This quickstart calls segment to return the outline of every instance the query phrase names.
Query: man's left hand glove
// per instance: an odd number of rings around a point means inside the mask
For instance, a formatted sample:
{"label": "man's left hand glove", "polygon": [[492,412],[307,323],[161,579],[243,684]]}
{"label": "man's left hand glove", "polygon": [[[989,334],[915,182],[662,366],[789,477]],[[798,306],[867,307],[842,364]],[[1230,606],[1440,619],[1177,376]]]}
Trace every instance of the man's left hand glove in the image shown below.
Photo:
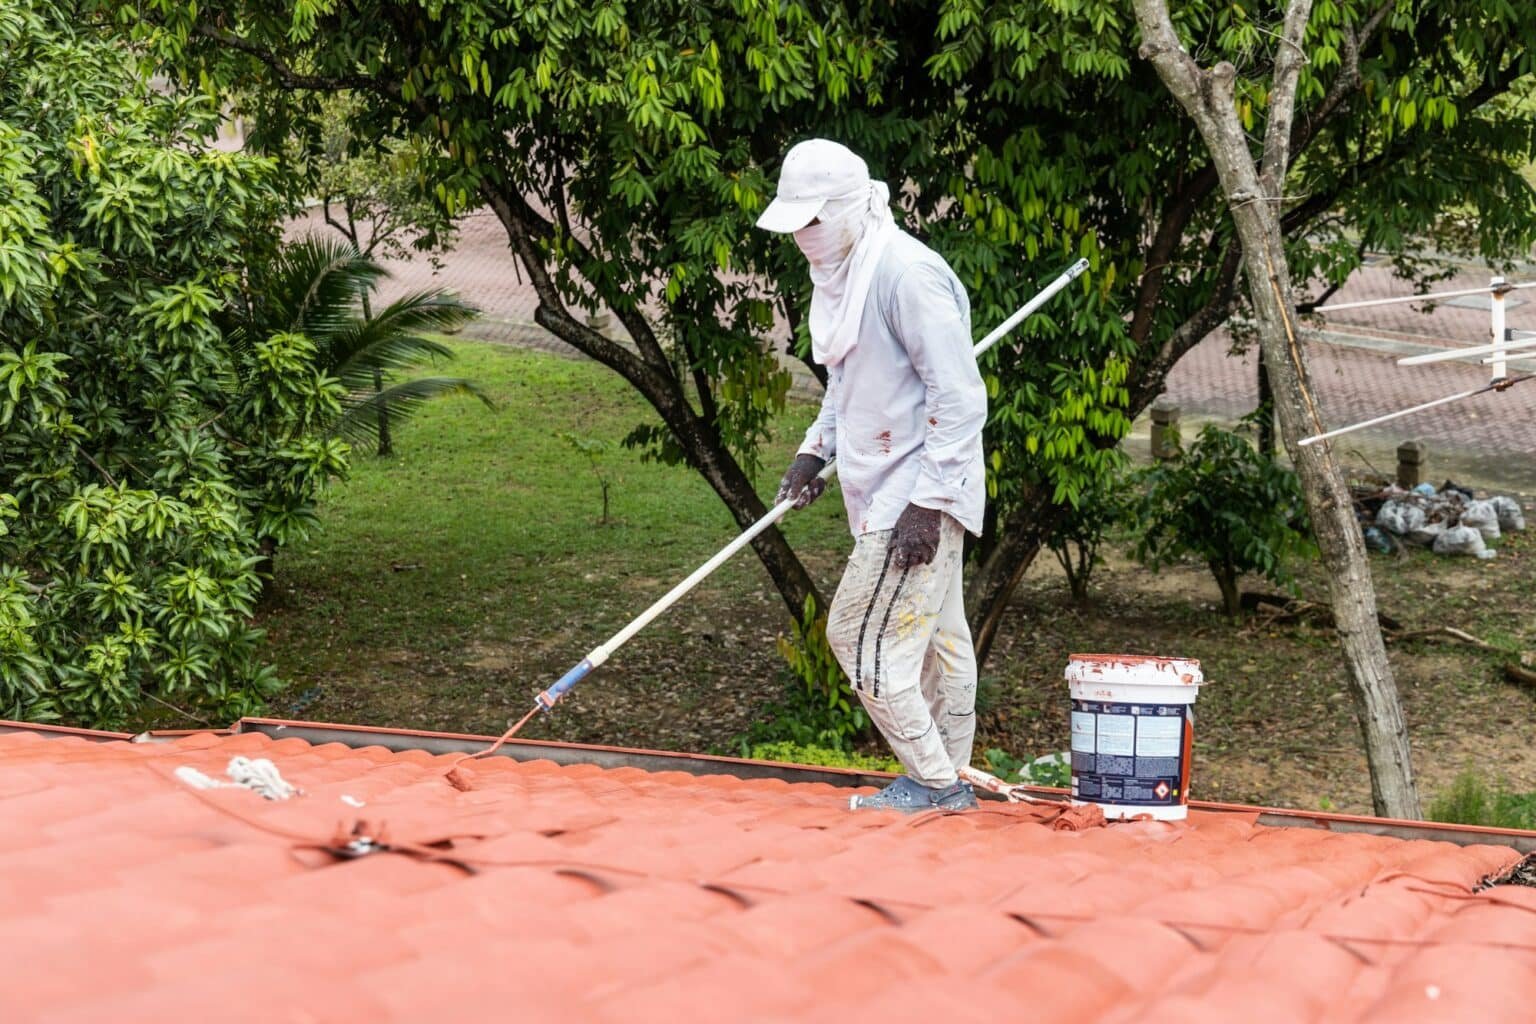
{"label": "man's left hand glove", "polygon": [[903,569],[931,563],[936,554],[943,512],[909,503],[895,524],[890,543],[894,564]]}

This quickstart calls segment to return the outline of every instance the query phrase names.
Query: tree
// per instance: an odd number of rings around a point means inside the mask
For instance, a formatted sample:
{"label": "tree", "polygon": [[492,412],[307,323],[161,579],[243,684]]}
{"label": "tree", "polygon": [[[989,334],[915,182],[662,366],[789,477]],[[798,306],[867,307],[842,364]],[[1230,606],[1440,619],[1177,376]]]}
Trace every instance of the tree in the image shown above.
{"label": "tree", "polygon": [[[358,139],[349,130],[363,100],[349,92],[327,97],[320,110],[318,144],[311,149],[300,147],[289,153],[289,164],[298,168],[322,207],[324,222],[340,234],[364,258],[410,259],[415,253],[425,253],[436,268],[442,264],[437,254],[453,245],[457,235],[453,221],[425,190],[426,180],[420,169],[423,142],[415,139],[384,138]],[[389,403],[380,403],[373,412],[375,432],[370,444],[381,457],[393,454]],[[370,293],[365,289],[358,292],[364,319],[372,318]],[[375,366],[372,384],[375,394],[383,391],[384,371]]]}
{"label": "tree", "polygon": [[151,87],[121,43],[80,30],[80,12],[42,0],[22,0],[0,12],[0,322],[0,713],[10,718],[116,725],[145,720],[146,704],[220,722],[257,709],[278,682],[259,657],[260,632],[249,621],[260,584],[256,568],[260,532],[288,540],[302,532],[320,484],[345,468],[345,444],[316,435],[313,421],[339,408],[340,387],[313,367],[313,343],[295,334],[253,336],[241,351],[228,345],[219,320],[249,286],[249,267],[272,253],[285,207],[270,161],[210,149],[220,115],[207,98],[169,95]]}
{"label": "tree", "polygon": [[[269,0],[203,6],[156,0],[141,36],[183,80],[247,96],[271,136],[295,134],[313,148],[320,100],[345,90],[370,99],[350,124],[355,138],[402,137],[423,142],[422,173],[450,215],[482,203],[496,215],[539,297],[535,320],[573,347],[616,371],[647,400],[661,421],[632,437],[664,456],[685,461],[704,476],[743,527],[767,511],[753,485],[758,447],[784,403],[790,379],[764,341],[777,293],[763,282],[785,277],[786,252],[750,226],[767,197],[770,163],[812,124],[836,117],[863,133],[914,138],[916,129],[848,100],[898,80],[886,60],[896,47],[869,15],[820,17],[801,4],[758,10],[755,4],[662,2],[631,7],[514,2],[298,4]],[[817,588],[776,529],[753,542],[793,615]],[[587,326],[583,313],[609,308],[633,343],[620,345]]]}
{"label": "tree", "polygon": [[1198,556],[1210,569],[1222,594],[1224,613],[1234,622],[1241,616],[1239,577],[1254,572],[1279,585],[1292,584],[1288,563],[1295,556],[1314,551],[1309,537],[1306,506],[1295,474],[1252,447],[1243,436],[1207,424],[1194,443],[1175,458],[1149,467],[1141,477],[1148,487],[1138,516],[1141,528],[1135,555],[1155,569],[1188,555]]}
{"label": "tree", "polygon": [[382,413],[386,420],[405,418],[424,401],[451,394],[472,395],[490,407],[490,399],[469,379],[437,376],[407,379],[382,389],[382,380],[431,362],[453,360],[453,350],[425,335],[455,331],[478,315],[477,310],[441,289],[422,290],[400,297],[375,313],[367,300],[388,275],[387,269],[349,244],[311,237],[286,245],[261,273],[254,298],[231,328],[241,338],[265,337],[281,333],[299,333],[315,344],[317,369],[338,381],[345,391],[336,417],[315,427],[365,448],[373,443],[373,429]]}
{"label": "tree", "polygon": [[[905,221],[947,255],[971,291],[978,331],[998,321],[1079,253],[1093,261],[1092,276],[1022,327],[1017,344],[988,357],[991,513],[967,594],[979,653],[984,656],[1001,625],[1008,598],[1066,508],[1112,464],[1109,454],[1180,356],[1238,309],[1241,248],[1201,137],[1136,51],[1136,23],[1125,0],[1068,0],[1055,4],[817,5],[740,0],[575,7],[522,0],[423,3],[159,0],[121,15],[183,80],[246,93],[275,137],[307,130],[321,95],[349,90],[372,98],[352,124],[356,137],[403,137],[430,144],[420,169],[448,208],[485,202],[498,217],[540,296],[539,323],[621,375],[650,402],[660,420],[635,436],[696,467],[743,525],[764,510],[752,489],[756,444],[770,428],[787,383],[764,344],[776,310],[791,325],[803,356],[807,279],[797,253],[750,227],[788,144],[813,133],[838,137],[866,156],[875,175],[908,185],[900,199]],[[1372,20],[1375,7],[1349,0],[1310,45],[1317,54],[1290,150],[1305,199],[1283,212],[1281,230],[1298,276],[1340,282],[1360,260],[1361,246],[1403,253],[1453,204],[1476,215],[1481,252],[1508,252],[1532,239],[1536,212],[1511,168],[1531,153],[1530,110],[1502,111],[1515,127],[1502,127],[1487,108],[1518,81],[1536,14],[1520,4],[1489,13],[1467,0]],[[1238,49],[1263,61],[1269,13],[1207,2],[1189,3],[1182,16],[1210,49]],[[775,530],[756,546],[794,616],[815,588]],[[579,312],[601,305],[613,310],[633,341],[632,350],[587,329]],[[1264,93],[1243,94],[1244,117],[1263,116]]]}
{"label": "tree", "polygon": [[1135,501],[1132,492],[1134,478],[1121,468],[1104,473],[1078,494],[1076,506],[1067,510],[1051,535],[1047,545],[1061,566],[1067,579],[1073,603],[1080,608],[1090,604],[1089,584],[1093,573],[1102,562],[1100,550],[1111,531],[1132,526]]}
{"label": "tree", "polygon": [[[1092,259],[1091,284],[1023,326],[1023,343],[989,367],[995,407],[988,433],[997,491],[990,545],[984,541],[967,596],[979,649],[984,653],[1000,626],[1006,599],[1062,515],[1105,468],[1101,454],[1155,398],[1176,361],[1239,310],[1252,317],[1238,279],[1242,254],[1218,173],[1196,128],[1147,62],[1135,59],[1140,40],[1131,5],[1121,0],[998,4],[944,0],[928,70],[964,98],[951,135],[966,159],[953,161],[947,178],[912,177],[949,198],[949,218],[932,228],[971,289],[979,322],[988,322],[1012,308],[1030,277],[1007,272],[1020,260],[1083,254]],[[1296,278],[1328,290],[1343,282],[1369,251],[1392,253],[1400,273],[1421,283],[1437,273],[1426,247],[1502,260],[1527,250],[1536,236],[1536,203],[1518,171],[1532,159],[1532,106],[1513,102],[1530,68],[1536,10],[1526,4],[1329,2],[1313,33],[1300,42],[1308,57],[1290,142],[1291,170],[1279,227]],[[1178,4],[1179,29],[1204,53],[1225,55],[1243,69],[1233,102],[1244,125],[1263,125],[1278,20],[1274,4],[1234,5],[1197,1]],[[1476,226],[1457,235],[1441,229],[1448,218]]]}
{"label": "tree", "polygon": [[[1371,772],[1373,801],[1378,812],[1404,818],[1419,817],[1406,725],[1381,634],[1368,561],[1346,482],[1327,444],[1300,448],[1296,442],[1308,434],[1325,430],[1312,393],[1295,313],[1297,307],[1281,224],[1286,211],[1298,201],[1287,197],[1298,93],[1324,91],[1316,73],[1303,75],[1309,57],[1304,47],[1313,13],[1312,0],[1288,0],[1267,66],[1240,79],[1237,65],[1226,59],[1204,68],[1191,55],[1176,30],[1164,0],[1134,0],[1143,39],[1141,51],[1197,127],[1217,173],[1242,251],[1247,295],[1287,449],[1298,472],[1329,578],[1335,622],[1345,655]],[[1333,34],[1346,43],[1341,83],[1358,76],[1359,37],[1391,16],[1395,27],[1414,28],[1404,17],[1411,12],[1387,3],[1358,23],[1348,10],[1325,2],[1313,36]],[[1266,91],[1262,143],[1256,150],[1250,142],[1239,96],[1257,88]],[[1492,69],[1478,69],[1466,77],[1484,78]]]}

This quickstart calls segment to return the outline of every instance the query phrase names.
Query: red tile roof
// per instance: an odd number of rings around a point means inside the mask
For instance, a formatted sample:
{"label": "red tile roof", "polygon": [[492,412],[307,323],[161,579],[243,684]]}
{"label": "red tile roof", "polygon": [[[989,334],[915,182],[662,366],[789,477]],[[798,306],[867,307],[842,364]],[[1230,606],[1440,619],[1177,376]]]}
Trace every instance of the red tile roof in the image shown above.
{"label": "red tile roof", "polygon": [[[1257,825],[1256,813],[1193,811],[1187,824],[1137,822],[1066,833],[1039,823],[1052,811],[994,803],[967,815],[906,817],[848,811],[846,788],[494,758],[475,762],[473,789],[458,791],[443,778],[455,758],[245,734],[185,736],[166,743],[91,742],[19,732],[0,735],[0,950],[0,1018],[8,1021],[237,1021],[606,1020],[1007,1021],[1229,1022],[1530,1020],[1536,1000],[1536,888],[1476,888],[1519,862],[1516,850]],[[269,757],[305,795],[270,804],[245,790],[192,791],[172,774],[182,764],[220,778],[231,756]],[[345,859],[328,852],[363,834],[399,849]]]}

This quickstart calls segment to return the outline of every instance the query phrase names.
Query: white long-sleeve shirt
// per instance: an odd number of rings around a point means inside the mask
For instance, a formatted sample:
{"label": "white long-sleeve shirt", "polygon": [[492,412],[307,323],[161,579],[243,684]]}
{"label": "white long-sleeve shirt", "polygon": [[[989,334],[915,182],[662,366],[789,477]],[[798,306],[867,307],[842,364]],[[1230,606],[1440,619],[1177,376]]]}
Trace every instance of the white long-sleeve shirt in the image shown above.
{"label": "white long-sleeve shirt", "polygon": [[960,282],[941,257],[905,232],[898,232],[880,259],[861,319],[858,344],[842,362],[828,370],[828,384],[820,412],[798,452],[838,461],[838,476],[853,535],[892,528],[909,502],[948,513],[974,535],[982,532],[985,491],[982,432],[986,417],[986,391],[974,358],[968,299]]}

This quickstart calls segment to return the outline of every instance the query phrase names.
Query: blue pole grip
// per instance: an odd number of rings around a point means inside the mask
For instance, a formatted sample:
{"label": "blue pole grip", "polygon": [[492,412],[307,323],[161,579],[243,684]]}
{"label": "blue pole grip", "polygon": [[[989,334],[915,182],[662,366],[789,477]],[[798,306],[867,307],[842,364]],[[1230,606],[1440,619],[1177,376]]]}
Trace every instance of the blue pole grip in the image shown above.
{"label": "blue pole grip", "polygon": [[592,667],[590,660],[584,659],[572,668],[554,684],[537,696],[536,701],[546,711],[551,710],[567,692],[591,671]]}

